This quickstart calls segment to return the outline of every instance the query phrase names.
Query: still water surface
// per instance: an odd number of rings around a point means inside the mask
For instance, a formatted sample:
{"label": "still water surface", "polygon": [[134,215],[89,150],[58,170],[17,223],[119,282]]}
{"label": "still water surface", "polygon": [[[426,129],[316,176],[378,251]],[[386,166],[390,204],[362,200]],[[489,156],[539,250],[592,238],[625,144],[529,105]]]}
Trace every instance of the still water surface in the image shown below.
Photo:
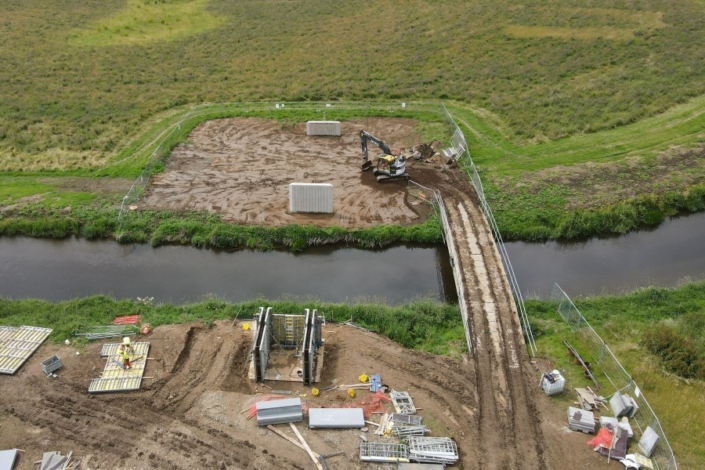
{"label": "still water surface", "polygon": [[57,301],[78,297],[104,294],[119,298],[154,297],[156,302],[184,303],[196,301],[210,295],[235,302],[262,296],[270,299],[315,297],[325,301],[342,302],[369,299],[394,304],[422,297],[428,297],[455,302],[457,298],[447,252],[444,246],[400,246],[374,251],[349,248],[326,247],[309,249],[300,255],[287,252],[219,251],[180,246],[121,245],[111,241],[90,241],[83,239],[54,240],[0,237],[0,297],[16,299],[35,298]]}
{"label": "still water surface", "polygon": [[654,229],[635,232],[623,236],[599,239],[595,238],[583,242],[561,243],[556,242],[538,243],[512,242],[505,245],[523,295],[544,298],[549,297],[554,283],[558,283],[570,297],[604,294],[617,294],[648,286],[674,287],[684,279],[699,280],[705,279],[705,212],[682,217],[671,218]]}
{"label": "still water surface", "polygon": [[[55,301],[104,293],[119,298],[154,297],[156,302],[187,303],[212,295],[234,302],[262,296],[272,299],[288,297],[304,298],[308,296],[335,302],[370,300],[393,304],[428,296],[454,303],[457,299],[446,246],[400,246],[375,251],[335,247],[312,248],[302,253],[204,250],[180,246],[121,245],[114,242],[77,239],[53,240],[22,238],[0,238],[0,298],[39,298]],[[689,216],[669,219],[655,229],[636,232],[623,236],[568,243],[507,243],[506,247],[524,296],[548,298],[556,281],[571,297],[595,295],[605,293],[616,294],[651,285],[673,287],[684,279],[705,280],[705,212]]]}

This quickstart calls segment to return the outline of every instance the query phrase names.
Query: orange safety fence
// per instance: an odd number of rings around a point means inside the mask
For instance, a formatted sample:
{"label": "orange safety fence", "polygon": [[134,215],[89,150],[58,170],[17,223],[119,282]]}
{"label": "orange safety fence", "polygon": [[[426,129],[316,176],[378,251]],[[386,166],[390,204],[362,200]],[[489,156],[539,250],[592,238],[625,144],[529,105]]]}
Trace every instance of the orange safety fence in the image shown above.
{"label": "orange safety fence", "polygon": [[113,323],[113,324],[117,325],[128,324],[135,324],[139,323],[140,315],[129,315],[125,316],[121,316],[114,318]]}

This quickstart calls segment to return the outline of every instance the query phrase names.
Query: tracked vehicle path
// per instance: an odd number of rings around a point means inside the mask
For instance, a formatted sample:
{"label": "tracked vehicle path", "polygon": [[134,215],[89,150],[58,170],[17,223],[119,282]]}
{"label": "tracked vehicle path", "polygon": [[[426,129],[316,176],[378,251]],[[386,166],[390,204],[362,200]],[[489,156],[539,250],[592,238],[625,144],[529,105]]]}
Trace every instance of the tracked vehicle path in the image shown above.
{"label": "tracked vehicle path", "polygon": [[530,374],[528,367],[529,360],[516,308],[498,251],[488,224],[481,210],[477,195],[445,190],[442,195],[446,208],[456,256],[454,260],[456,277],[460,273],[459,292],[466,306],[466,334],[472,343],[472,355],[475,362],[475,381],[479,412],[477,454],[478,469],[548,469],[544,456],[543,441],[532,396],[529,392]]}

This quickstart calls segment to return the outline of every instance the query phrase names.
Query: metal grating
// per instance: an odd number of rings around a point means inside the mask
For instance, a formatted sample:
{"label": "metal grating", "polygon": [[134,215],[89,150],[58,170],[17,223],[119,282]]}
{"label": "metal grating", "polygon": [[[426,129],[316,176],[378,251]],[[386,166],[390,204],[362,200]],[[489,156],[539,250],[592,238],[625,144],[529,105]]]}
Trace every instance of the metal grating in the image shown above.
{"label": "metal grating", "polygon": [[360,460],[368,462],[409,462],[409,447],[403,444],[382,443],[360,442]]}
{"label": "metal grating", "polygon": [[[122,358],[115,347],[115,352],[107,356],[106,364],[103,372],[100,378],[92,379],[88,391],[90,393],[101,393],[139,390],[146,365],[150,342],[132,344],[135,350],[132,362],[132,368],[127,370],[123,369]],[[102,357],[104,351],[109,352],[114,344],[106,344],[100,354]]]}
{"label": "metal grating", "polygon": [[54,330],[45,328],[28,326],[23,326],[19,328],[9,327],[0,327],[0,373],[13,375],[39,347]]}
{"label": "metal grating", "polygon": [[392,413],[392,419],[395,423],[399,423],[401,424],[417,426],[421,425],[422,421],[422,417],[420,416],[406,415],[408,414]]}
{"label": "metal grating", "polygon": [[458,451],[456,443],[452,439],[445,437],[420,437],[412,436],[408,438],[409,446],[409,459],[419,462],[454,464],[458,459]]}
{"label": "metal grating", "polygon": [[314,213],[334,213],[334,190],[332,184],[324,183],[289,183],[289,203],[290,201],[289,211],[293,213],[297,212]]}
{"label": "metal grating", "polygon": [[90,393],[101,393],[123,391],[130,391],[139,390],[141,385],[142,377],[140,376],[130,376],[128,377],[122,377],[100,378],[92,379],[88,391]]}

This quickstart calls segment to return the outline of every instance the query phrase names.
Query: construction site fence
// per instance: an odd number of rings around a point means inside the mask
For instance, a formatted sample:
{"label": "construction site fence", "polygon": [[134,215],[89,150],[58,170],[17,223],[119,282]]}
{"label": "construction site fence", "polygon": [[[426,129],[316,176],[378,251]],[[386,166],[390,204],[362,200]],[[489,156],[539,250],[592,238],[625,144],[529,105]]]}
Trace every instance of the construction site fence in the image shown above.
{"label": "construction site fence", "polygon": [[[405,112],[426,112],[438,115],[446,120],[450,127],[451,145],[456,153],[456,158],[466,170],[478,196],[484,213],[491,229],[500,254],[519,314],[525,339],[532,357],[536,355],[536,347],[520,289],[500,233],[489,205],[486,200],[479,175],[471,157],[468,145],[463,133],[452,117],[445,105],[436,103],[391,101],[385,102],[273,102],[247,103],[205,103],[194,106],[171,118],[171,122],[152,140],[137,152],[148,152],[144,168],[122,200],[118,216],[118,238],[120,237],[121,225],[129,220],[130,214],[138,201],[143,195],[152,176],[161,169],[164,161],[174,147],[195,125],[206,120],[226,117],[230,115],[246,115],[250,111],[299,110],[314,111],[318,120],[334,119],[337,111],[354,110],[359,116],[403,116]],[[449,227],[443,227],[446,235],[450,234]],[[439,206],[443,208],[442,201],[438,196]]]}
{"label": "construction site fence", "polygon": [[580,312],[566,293],[556,283],[552,289],[551,300],[556,303],[558,312],[571,329],[577,336],[577,340],[570,344],[581,357],[584,362],[589,363],[592,373],[601,385],[600,394],[609,399],[615,393],[628,393],[635,401],[639,408],[632,420],[642,434],[648,426],[652,428],[659,437],[657,444],[651,457],[658,470],[677,470],[677,465],[673,451],[657,416],[648,402],[642,390],[597,333]]}
{"label": "construction site fence", "polygon": [[434,189],[428,188],[410,180],[410,183],[425,191],[435,202],[434,206],[437,214],[442,224],[442,234],[448,250],[454,275],[454,279],[458,296],[458,301],[467,342],[468,351],[472,352],[472,343],[471,332],[469,322],[469,314],[463,293],[465,288],[462,285],[462,275],[459,262],[457,264],[458,256],[455,250],[455,245],[445,205],[439,191]]}
{"label": "construction site fence", "polygon": [[455,152],[457,161],[467,172],[479,199],[483,212],[493,234],[515,302],[519,315],[525,339],[532,357],[536,356],[536,349],[535,340],[531,328],[520,288],[512,265],[494,216],[485,196],[480,176],[472,159],[469,147],[463,133],[443,104],[443,113],[451,129],[451,146]]}

